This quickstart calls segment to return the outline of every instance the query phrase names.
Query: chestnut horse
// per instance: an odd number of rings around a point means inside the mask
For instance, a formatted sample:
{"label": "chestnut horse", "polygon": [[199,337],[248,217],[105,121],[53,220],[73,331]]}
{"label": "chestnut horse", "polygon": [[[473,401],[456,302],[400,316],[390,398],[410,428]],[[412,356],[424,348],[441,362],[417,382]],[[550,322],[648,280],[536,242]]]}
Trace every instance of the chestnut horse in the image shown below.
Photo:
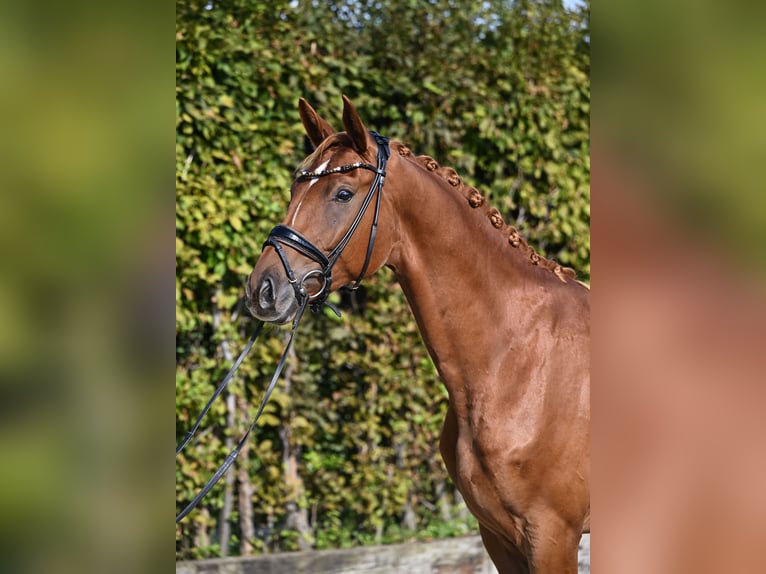
{"label": "chestnut horse", "polygon": [[285,220],[273,230],[247,283],[248,306],[256,318],[277,323],[288,322],[308,302],[320,306],[330,291],[363,279],[385,265],[393,269],[411,307],[427,347],[450,397],[441,437],[440,449],[448,472],[478,522],[485,547],[500,573],[576,573],[581,532],[589,532],[590,512],[589,479],[589,290],[574,279],[574,272],[538,255],[475,189],[464,184],[452,168],[442,168],[429,156],[414,156],[406,147],[367,130],[350,101],[344,97],[343,132],[338,133],[302,98],[299,104],[300,117],[315,151],[301,165],[291,189],[291,199]]}

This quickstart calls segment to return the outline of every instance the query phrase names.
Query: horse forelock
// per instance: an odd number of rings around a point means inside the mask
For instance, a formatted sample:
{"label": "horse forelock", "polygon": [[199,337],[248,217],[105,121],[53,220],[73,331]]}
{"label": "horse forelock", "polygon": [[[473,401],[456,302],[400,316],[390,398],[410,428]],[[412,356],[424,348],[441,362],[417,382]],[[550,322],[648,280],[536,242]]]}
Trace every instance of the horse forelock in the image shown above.
{"label": "horse forelock", "polygon": [[476,188],[465,183],[452,167],[441,167],[432,157],[425,155],[416,156],[412,154],[411,150],[399,142],[392,142],[391,147],[401,156],[415,162],[423,167],[428,171],[444,180],[463,195],[466,199],[469,206],[475,209],[480,209],[488,218],[492,226],[505,236],[512,247],[520,250],[528,260],[529,264],[550,271],[561,281],[566,283],[568,279],[575,280],[577,276],[573,268],[565,267],[554,261],[539,255],[514,226],[507,225],[498,209],[488,205],[484,197]]}
{"label": "horse forelock", "polygon": [[296,169],[296,173],[302,171],[309,171],[331,146],[338,145],[333,141],[333,137],[329,137],[324,140],[316,149],[301,162]]}
{"label": "horse forelock", "polygon": [[312,169],[323,156],[332,148],[350,147],[350,138],[344,133],[337,133],[328,137],[317,146],[313,152],[302,161],[296,169],[296,173],[302,171],[312,171]]}

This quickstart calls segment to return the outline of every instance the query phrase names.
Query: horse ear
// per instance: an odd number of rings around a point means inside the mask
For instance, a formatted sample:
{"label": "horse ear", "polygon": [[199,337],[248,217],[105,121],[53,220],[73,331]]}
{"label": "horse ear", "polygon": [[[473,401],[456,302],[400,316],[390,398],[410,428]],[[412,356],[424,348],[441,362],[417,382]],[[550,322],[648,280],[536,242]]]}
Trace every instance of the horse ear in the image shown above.
{"label": "horse ear", "polygon": [[354,149],[361,155],[365,155],[368,146],[367,135],[367,130],[350,100],[344,95],[342,96],[344,105],[343,114],[343,125],[352,142]]}
{"label": "horse ear", "polygon": [[305,130],[313,146],[316,147],[325,139],[336,132],[328,122],[320,117],[317,113],[305,99],[299,98],[299,113]]}

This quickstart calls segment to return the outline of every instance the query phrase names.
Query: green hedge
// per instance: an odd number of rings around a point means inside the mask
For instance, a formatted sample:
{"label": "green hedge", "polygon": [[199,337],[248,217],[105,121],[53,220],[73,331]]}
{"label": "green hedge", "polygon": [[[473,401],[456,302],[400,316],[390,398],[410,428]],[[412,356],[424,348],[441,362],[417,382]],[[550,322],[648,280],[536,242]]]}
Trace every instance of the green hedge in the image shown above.
{"label": "green hedge", "polygon": [[[244,282],[259,254],[263,240],[286,211],[292,172],[308,151],[297,111],[297,98],[304,97],[335,125],[340,127],[341,93],[350,96],[368,126],[454,168],[524,233],[539,252],[575,268],[582,279],[589,280],[589,4],[571,12],[557,2],[380,1],[328,2],[211,2],[177,2],[176,175],[177,440],[181,439],[255,326],[241,302]],[[438,451],[438,439],[447,399],[392,273],[383,270],[357,293],[332,295],[345,313],[340,321],[330,315],[306,316],[285,375],[235,468],[177,528],[177,558],[187,558],[314,547],[319,548],[459,534],[476,527],[447,478]],[[205,482],[249,424],[285,342],[285,329],[273,328],[245,361],[229,392],[210,412],[199,434],[176,461],[176,506],[179,511]]]}

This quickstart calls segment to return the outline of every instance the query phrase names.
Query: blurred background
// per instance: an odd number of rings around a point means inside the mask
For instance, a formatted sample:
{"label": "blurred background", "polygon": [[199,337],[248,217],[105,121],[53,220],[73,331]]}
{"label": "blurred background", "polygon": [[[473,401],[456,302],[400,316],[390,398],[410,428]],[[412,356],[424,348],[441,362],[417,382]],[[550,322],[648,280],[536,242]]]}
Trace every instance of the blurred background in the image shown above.
{"label": "blurred background", "polygon": [[604,3],[593,9],[593,60],[594,112],[592,116],[593,297],[592,318],[592,568],[597,572],[763,572],[766,567],[760,541],[766,540],[766,448],[766,395],[763,348],[766,332],[764,285],[766,217],[762,164],[766,154],[766,76],[762,72],[766,54],[766,37],[762,32],[765,6],[752,2],[719,3],[649,1]]}
{"label": "blurred background", "polygon": [[139,572],[154,569],[170,543],[173,471],[168,461],[173,433],[173,179],[172,172],[173,122],[173,7],[154,5],[149,13],[140,6],[75,1],[64,3],[5,2],[0,17],[0,306],[0,534],[0,572]]}

